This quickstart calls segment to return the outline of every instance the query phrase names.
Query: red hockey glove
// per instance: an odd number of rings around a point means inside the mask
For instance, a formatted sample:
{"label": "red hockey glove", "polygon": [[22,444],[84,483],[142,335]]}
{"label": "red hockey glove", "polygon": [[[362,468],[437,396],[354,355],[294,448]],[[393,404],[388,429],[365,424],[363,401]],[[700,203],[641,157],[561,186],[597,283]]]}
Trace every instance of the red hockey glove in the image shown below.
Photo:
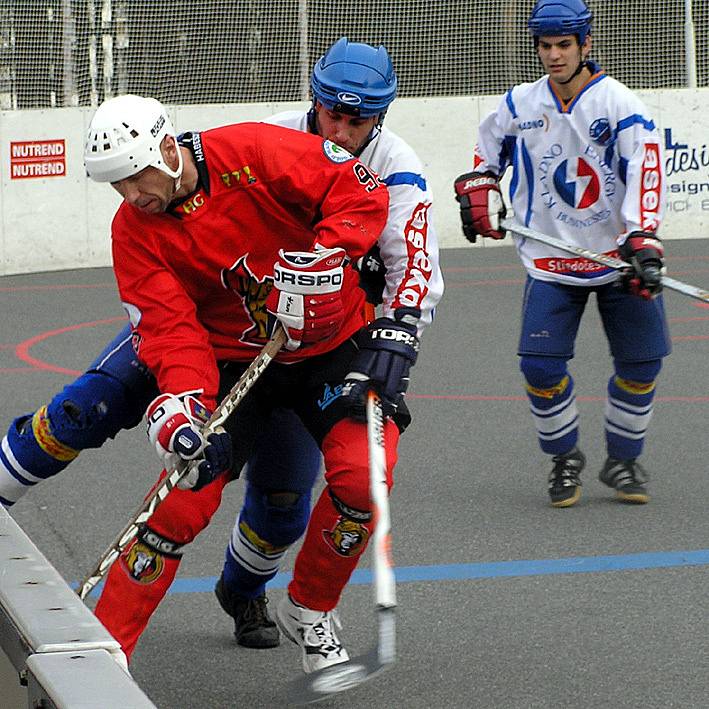
{"label": "red hockey glove", "polygon": [[506,234],[499,229],[499,220],[505,216],[506,210],[498,182],[498,178],[490,172],[482,174],[473,172],[464,174],[456,178],[454,185],[456,200],[459,201],[463,232],[468,241],[475,243],[478,235],[488,238],[503,239]]}
{"label": "red hockey glove", "polygon": [[666,270],[664,263],[664,250],[660,240],[655,234],[648,232],[636,231],[630,233],[624,243],[619,249],[621,258],[630,263],[632,267],[622,270],[620,280],[621,286],[625,291],[646,299],[651,299],[657,296],[662,290],[662,276]]}
{"label": "red hockey glove", "polygon": [[205,440],[201,430],[211,414],[200,401],[189,393],[178,396],[170,394],[161,394],[149,405],[146,414],[148,436],[168,470],[183,461],[189,461],[190,471],[178,484],[179,488],[198,490],[232,467],[232,448],[230,435],[220,427]]}
{"label": "red hockey glove", "polygon": [[279,251],[279,259],[274,265],[274,284],[267,298],[266,306],[270,315],[282,324],[288,336],[285,348],[292,351],[302,346],[329,339],[341,328],[344,318],[344,311],[340,292],[343,281],[343,264],[347,256],[343,248],[332,248],[313,252],[293,252]]}

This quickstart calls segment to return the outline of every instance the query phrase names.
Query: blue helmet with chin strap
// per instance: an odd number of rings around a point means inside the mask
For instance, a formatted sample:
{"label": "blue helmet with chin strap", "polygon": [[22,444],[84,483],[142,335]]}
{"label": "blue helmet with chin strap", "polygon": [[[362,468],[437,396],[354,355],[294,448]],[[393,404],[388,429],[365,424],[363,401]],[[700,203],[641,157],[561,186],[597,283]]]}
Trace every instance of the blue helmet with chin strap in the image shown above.
{"label": "blue helmet with chin strap", "polygon": [[577,35],[580,46],[591,32],[592,12],[583,0],[537,0],[528,22],[528,27],[535,39],[535,44],[541,36]]}
{"label": "blue helmet with chin strap", "polygon": [[397,92],[397,78],[390,58],[384,46],[375,47],[362,43],[350,42],[344,37],[335,42],[316,63],[311,76],[311,87],[314,101],[322,103],[327,109],[359,117],[383,116]]}

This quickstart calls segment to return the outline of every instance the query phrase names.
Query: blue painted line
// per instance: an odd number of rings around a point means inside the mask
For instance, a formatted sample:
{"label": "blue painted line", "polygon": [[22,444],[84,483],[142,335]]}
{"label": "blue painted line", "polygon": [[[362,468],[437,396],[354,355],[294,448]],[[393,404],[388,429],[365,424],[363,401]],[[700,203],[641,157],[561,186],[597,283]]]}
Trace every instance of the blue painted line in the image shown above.
{"label": "blue painted line", "polygon": [[[579,573],[597,573],[692,566],[709,565],[709,549],[686,551],[650,552],[633,554],[532,560],[398,567],[394,570],[397,583],[456,581],[497,578]],[[169,590],[169,594],[188,593],[211,593],[218,577],[200,577],[196,578],[177,578]],[[373,579],[370,569],[357,569],[349,582],[356,585],[369,585]],[[291,579],[291,572],[278,573],[269,584],[269,588],[285,588]]]}

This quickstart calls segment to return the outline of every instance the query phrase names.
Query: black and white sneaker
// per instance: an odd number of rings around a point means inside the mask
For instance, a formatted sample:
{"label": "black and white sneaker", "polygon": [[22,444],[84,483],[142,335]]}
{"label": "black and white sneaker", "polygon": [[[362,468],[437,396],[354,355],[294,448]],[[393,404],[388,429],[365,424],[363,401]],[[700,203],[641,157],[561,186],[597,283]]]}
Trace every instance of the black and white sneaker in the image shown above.
{"label": "black and white sneaker", "polygon": [[623,502],[634,504],[647,504],[650,499],[646,486],[649,478],[646,472],[636,459],[620,460],[608,457],[599,475],[600,481],[609,487],[614,488],[618,499]]}
{"label": "black and white sneaker", "polygon": [[561,455],[554,456],[552,460],[554,465],[549,475],[549,483],[548,488],[552,506],[561,508],[572,506],[581,498],[581,483],[579,475],[585,465],[586,460],[584,454],[575,446],[571,451]]}
{"label": "black and white sneaker", "polygon": [[248,599],[230,592],[225,585],[222,574],[215,587],[215,594],[223,610],[234,619],[235,628],[234,635],[238,644],[250,648],[263,649],[277,647],[280,643],[279,632],[275,622],[271,618],[267,610],[267,598],[264,594],[254,599]]}
{"label": "black and white sneaker", "polygon": [[349,660],[349,655],[341,643],[335,631],[335,626],[339,629],[341,625],[336,611],[324,612],[309,609],[297,604],[287,594],[277,606],[276,621],[283,635],[302,648],[302,664],[305,673],[311,673]]}

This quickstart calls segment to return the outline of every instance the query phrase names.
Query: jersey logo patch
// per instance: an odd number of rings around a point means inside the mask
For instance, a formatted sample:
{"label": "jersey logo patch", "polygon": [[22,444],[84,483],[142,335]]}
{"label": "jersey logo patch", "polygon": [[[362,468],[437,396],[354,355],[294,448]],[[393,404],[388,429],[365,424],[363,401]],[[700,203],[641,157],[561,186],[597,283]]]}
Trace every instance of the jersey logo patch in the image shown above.
{"label": "jersey logo patch", "polygon": [[162,573],[164,566],[164,561],[162,556],[146,545],[138,541],[124,552],[121,559],[127,570],[131,578],[141,584],[147,585],[154,582]]}
{"label": "jersey logo patch", "polygon": [[228,269],[221,269],[221,281],[225,289],[231,290],[240,297],[253,325],[243,333],[239,340],[245,343],[262,345],[268,336],[268,315],[266,307],[266,299],[273,285],[273,278],[266,277],[261,281],[251,272],[247,264],[247,256],[242,256]]}
{"label": "jersey logo patch", "polygon": [[354,159],[354,156],[346,150],[329,140],[323,140],[323,151],[326,157],[331,161],[335,163],[343,163]]}
{"label": "jersey logo patch", "polygon": [[322,530],[323,537],[329,546],[339,555],[349,557],[357,555],[361,552],[369,537],[369,531],[362,523],[340,517],[333,529],[329,530]]}
{"label": "jersey logo patch", "polygon": [[563,160],[554,171],[553,178],[554,185],[559,195],[564,202],[575,209],[586,209],[596,203],[600,194],[600,181],[593,167],[581,157],[575,159]]}
{"label": "jersey logo patch", "polygon": [[609,121],[607,118],[599,118],[592,122],[589,128],[589,135],[592,141],[597,144],[602,146],[606,146],[611,142],[612,134]]}

